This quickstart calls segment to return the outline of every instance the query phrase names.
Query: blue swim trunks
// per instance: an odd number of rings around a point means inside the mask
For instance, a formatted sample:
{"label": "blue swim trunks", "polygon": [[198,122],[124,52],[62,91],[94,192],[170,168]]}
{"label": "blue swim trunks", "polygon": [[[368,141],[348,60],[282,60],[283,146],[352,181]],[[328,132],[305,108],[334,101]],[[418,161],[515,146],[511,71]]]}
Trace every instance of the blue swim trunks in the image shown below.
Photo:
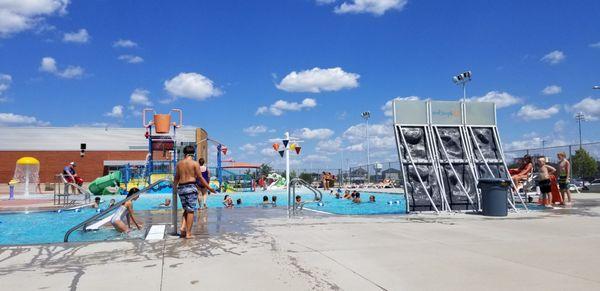
{"label": "blue swim trunks", "polygon": [[194,212],[197,206],[198,190],[194,182],[189,184],[184,184],[178,185],[177,190],[181,203],[183,209],[188,212]]}

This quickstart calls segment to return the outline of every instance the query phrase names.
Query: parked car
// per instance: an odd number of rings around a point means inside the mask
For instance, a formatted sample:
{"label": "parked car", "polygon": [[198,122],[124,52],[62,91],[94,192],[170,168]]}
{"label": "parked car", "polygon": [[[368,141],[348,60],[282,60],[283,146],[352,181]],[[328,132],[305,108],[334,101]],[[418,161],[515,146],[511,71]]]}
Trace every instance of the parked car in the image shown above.
{"label": "parked car", "polygon": [[600,179],[595,179],[590,183],[588,187],[590,192],[593,192],[600,193]]}

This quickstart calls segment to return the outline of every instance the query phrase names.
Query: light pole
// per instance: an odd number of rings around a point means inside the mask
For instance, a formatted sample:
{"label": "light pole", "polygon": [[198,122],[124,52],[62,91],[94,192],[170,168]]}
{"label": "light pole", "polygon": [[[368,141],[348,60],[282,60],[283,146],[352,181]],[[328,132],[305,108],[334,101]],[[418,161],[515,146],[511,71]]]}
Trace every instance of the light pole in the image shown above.
{"label": "light pole", "polygon": [[581,121],[585,121],[585,116],[582,112],[578,112],[575,117],[575,118],[578,122],[579,136],[579,148],[581,151],[582,147],[582,138],[581,125]]}
{"label": "light pole", "polygon": [[369,171],[370,159],[370,150],[369,131],[369,124],[370,112],[368,111],[366,111],[361,113],[361,117],[366,120],[366,127],[367,147],[367,163],[366,167],[367,173],[367,183],[371,182],[370,181]]}
{"label": "light pole", "polygon": [[466,86],[467,82],[471,81],[472,72],[471,71],[467,71],[453,77],[453,82],[458,85],[462,85],[463,91],[463,102],[466,102]]}

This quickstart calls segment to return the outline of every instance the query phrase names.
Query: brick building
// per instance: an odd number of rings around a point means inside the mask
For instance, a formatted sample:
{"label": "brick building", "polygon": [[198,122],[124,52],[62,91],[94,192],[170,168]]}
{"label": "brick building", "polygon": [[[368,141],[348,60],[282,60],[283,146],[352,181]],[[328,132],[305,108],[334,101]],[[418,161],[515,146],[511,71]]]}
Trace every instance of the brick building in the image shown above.
{"label": "brick building", "polygon": [[[56,174],[60,173],[67,164],[72,161],[77,162],[77,173],[88,182],[106,173],[108,168],[128,163],[144,163],[148,150],[148,144],[144,128],[108,128],[86,127],[0,127],[0,155],[0,183],[7,183],[13,176],[17,159],[26,156],[34,157],[40,161],[40,182],[45,183],[54,182]],[[191,142],[195,143],[205,138],[206,132],[201,129],[189,128],[182,128],[177,131],[176,142]],[[160,152],[154,152],[154,159],[164,159],[168,157],[168,153]],[[85,157],[80,157],[80,146],[84,142],[86,146]],[[206,145],[201,142],[199,148],[205,149]]]}

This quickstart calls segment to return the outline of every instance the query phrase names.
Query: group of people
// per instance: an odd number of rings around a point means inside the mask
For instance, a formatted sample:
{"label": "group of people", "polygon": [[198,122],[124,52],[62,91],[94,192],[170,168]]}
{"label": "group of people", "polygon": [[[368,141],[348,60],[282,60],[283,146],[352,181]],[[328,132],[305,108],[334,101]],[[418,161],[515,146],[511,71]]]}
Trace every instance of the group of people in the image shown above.
{"label": "group of people", "polygon": [[323,188],[325,191],[330,190],[331,186],[332,187],[335,180],[335,175],[334,175],[330,172],[322,172],[321,181],[322,179]]}
{"label": "group of people", "polygon": [[[337,189],[337,191],[334,195],[332,190],[331,192],[330,190],[330,194],[335,196],[336,199],[346,199],[350,200],[354,203],[362,203],[361,196],[360,192],[359,192],[355,190],[351,191],[349,190],[345,190],[343,195],[341,195],[341,189]],[[370,195],[369,198],[369,202],[371,203],[376,202],[376,199],[374,195]]]}
{"label": "group of people", "polygon": [[222,202],[225,208],[233,208],[235,205],[240,206],[241,206],[242,202],[242,198],[238,198],[234,205],[233,199],[230,195],[226,194],[223,199],[223,202]]}
{"label": "group of people", "polygon": [[[540,204],[549,207],[553,207],[554,203],[552,195],[552,189],[553,183],[557,184],[560,194],[560,205],[566,205],[571,204],[571,193],[569,189],[570,181],[570,164],[564,152],[560,152],[556,155],[559,161],[556,168],[548,164],[547,158],[543,156],[537,157],[538,172],[539,174],[537,184],[540,190]],[[517,191],[521,188],[524,182],[528,180],[533,173],[534,169],[533,158],[526,154],[521,160],[520,168],[508,169]]]}

